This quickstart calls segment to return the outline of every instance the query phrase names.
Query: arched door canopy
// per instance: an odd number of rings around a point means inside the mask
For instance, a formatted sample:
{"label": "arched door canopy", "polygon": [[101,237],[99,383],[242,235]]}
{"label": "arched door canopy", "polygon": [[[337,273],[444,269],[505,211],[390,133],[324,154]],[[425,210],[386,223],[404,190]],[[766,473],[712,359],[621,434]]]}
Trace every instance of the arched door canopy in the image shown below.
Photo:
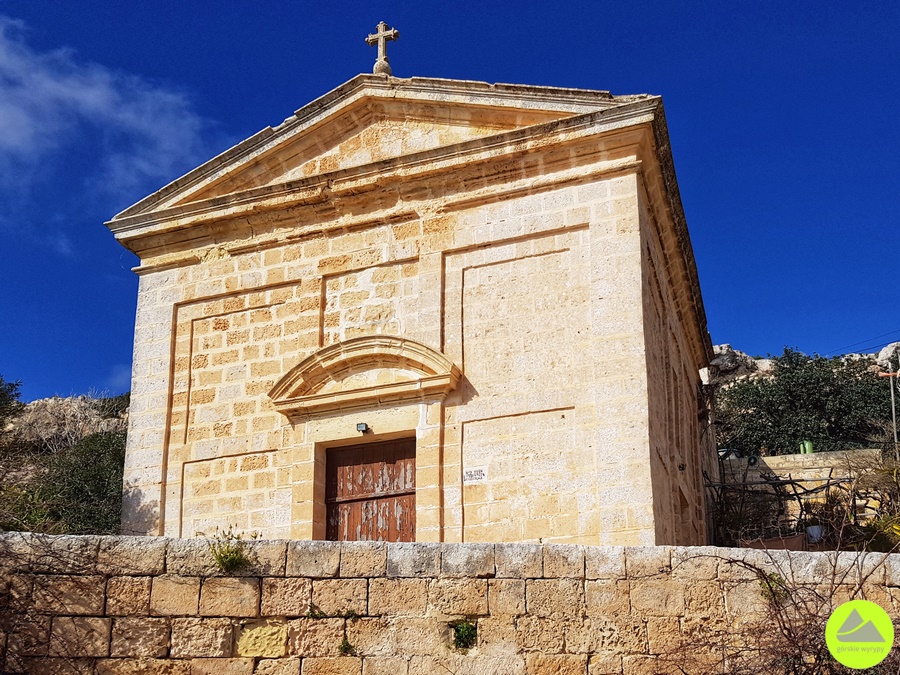
{"label": "arched door canopy", "polygon": [[293,416],[373,406],[383,403],[427,399],[441,399],[454,389],[461,375],[459,369],[440,352],[413,340],[393,336],[379,335],[354,338],[320,349],[293,368],[270,390],[269,395],[278,411]]}

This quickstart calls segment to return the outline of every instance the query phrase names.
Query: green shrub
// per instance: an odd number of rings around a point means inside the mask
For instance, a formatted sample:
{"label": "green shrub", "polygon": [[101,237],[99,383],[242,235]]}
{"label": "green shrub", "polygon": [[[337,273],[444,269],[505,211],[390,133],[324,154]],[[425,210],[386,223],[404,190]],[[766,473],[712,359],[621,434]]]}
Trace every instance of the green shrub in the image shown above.
{"label": "green shrub", "polygon": [[467,650],[475,646],[477,639],[477,625],[468,619],[464,619],[453,624],[454,638],[454,646],[458,649],[463,650]]}
{"label": "green shrub", "polygon": [[[246,550],[247,543],[243,538],[243,533],[235,531],[231,524],[225,531],[217,529],[215,534],[209,540],[209,548],[219,569],[226,574],[233,574],[249,567],[255,563],[255,557]],[[249,538],[256,539],[258,534],[253,532]]]}

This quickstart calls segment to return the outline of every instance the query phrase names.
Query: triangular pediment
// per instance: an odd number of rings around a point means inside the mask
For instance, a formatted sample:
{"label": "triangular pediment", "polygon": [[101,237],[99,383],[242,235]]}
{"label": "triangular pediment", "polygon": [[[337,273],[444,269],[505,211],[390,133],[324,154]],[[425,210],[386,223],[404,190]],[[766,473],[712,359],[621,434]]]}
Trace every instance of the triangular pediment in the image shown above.
{"label": "triangular pediment", "polygon": [[213,203],[230,195],[250,193],[255,189],[275,186],[407,156],[418,156],[498,134],[622,105],[641,97],[612,97],[609,92],[418,78],[404,79],[363,74],[301,109],[276,128],[267,128],[117,215],[114,220],[207,202]]}

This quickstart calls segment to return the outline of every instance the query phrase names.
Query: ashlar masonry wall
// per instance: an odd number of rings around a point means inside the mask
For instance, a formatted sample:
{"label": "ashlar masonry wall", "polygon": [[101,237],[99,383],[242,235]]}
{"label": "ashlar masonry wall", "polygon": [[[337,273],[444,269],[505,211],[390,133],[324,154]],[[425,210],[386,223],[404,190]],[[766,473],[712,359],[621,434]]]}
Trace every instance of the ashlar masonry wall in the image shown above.
{"label": "ashlar masonry wall", "polygon": [[[777,575],[792,587],[824,597],[822,625],[832,605],[856,595],[877,602],[895,617],[900,616],[900,555],[806,553],[701,547],[588,547],[569,545],[257,541],[249,546],[255,562],[238,576],[222,576],[204,540],[120,537],[54,537],[14,533],[0,535],[0,617],[0,670],[8,673],[194,675],[275,675],[475,673],[508,674],[645,674],[665,672],[719,672],[724,654],[753,654],[761,636],[773,637],[773,611],[759,580]],[[455,648],[453,625],[464,619],[477,627],[477,641],[469,651]]]}

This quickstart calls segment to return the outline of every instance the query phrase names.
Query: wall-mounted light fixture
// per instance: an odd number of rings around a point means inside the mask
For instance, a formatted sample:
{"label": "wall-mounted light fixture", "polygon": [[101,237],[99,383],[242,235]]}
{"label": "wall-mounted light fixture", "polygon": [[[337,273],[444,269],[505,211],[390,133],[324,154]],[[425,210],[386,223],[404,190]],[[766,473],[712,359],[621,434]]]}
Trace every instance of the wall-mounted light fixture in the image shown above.
{"label": "wall-mounted light fixture", "polygon": [[357,423],[356,428],[357,431],[364,434],[368,432],[369,432],[370,429],[367,423],[362,422],[364,423]]}

